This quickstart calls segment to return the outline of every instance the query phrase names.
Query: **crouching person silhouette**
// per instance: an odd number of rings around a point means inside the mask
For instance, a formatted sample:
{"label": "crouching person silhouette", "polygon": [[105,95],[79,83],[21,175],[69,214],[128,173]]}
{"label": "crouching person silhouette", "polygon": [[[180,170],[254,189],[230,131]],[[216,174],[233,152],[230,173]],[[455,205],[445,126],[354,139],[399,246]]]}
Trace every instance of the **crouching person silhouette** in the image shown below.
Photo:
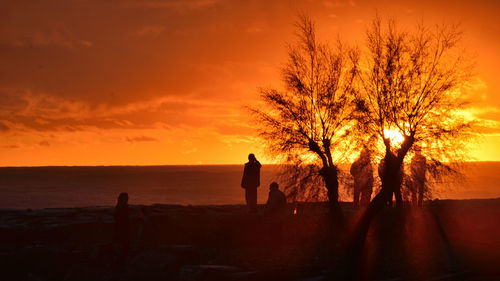
{"label": "crouching person silhouette", "polygon": [[275,251],[275,254],[280,254],[283,248],[284,230],[285,218],[287,214],[287,210],[286,197],[284,193],[279,190],[279,186],[276,182],[272,182],[269,187],[270,189],[268,199],[266,204],[265,213],[267,217],[269,236],[270,249]]}
{"label": "crouching person silhouette", "polygon": [[286,197],[284,193],[283,192],[279,190],[279,186],[276,182],[272,182],[270,185],[270,189],[268,199],[266,205],[266,213],[271,214],[281,214],[285,212],[286,210]]}
{"label": "crouching person silhouette", "polygon": [[254,154],[249,154],[248,158],[249,162],[245,163],[243,175],[241,183],[241,187],[245,189],[245,197],[247,205],[249,209],[249,212],[253,213],[257,213],[257,189],[260,185],[260,172],[261,164],[256,158]]}

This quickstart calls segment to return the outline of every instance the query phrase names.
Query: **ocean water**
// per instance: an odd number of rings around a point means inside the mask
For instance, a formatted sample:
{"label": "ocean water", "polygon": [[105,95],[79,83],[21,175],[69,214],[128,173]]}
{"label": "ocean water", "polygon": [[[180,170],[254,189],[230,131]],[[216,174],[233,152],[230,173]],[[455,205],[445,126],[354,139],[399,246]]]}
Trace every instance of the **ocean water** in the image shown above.
{"label": "ocean water", "polygon": [[[110,206],[115,204],[117,195],[121,192],[129,192],[130,204],[151,204],[155,203],[193,205],[224,204],[244,204],[244,191],[240,186],[243,165],[205,165],[203,166],[121,166],[99,167],[6,167],[0,168],[0,208],[14,209],[98,206]],[[467,164],[468,181],[440,187],[433,195],[442,199],[495,198],[500,197],[500,162],[478,162]],[[258,203],[266,203],[269,183],[276,179],[277,166],[264,165],[261,171],[261,186],[258,192]]]}

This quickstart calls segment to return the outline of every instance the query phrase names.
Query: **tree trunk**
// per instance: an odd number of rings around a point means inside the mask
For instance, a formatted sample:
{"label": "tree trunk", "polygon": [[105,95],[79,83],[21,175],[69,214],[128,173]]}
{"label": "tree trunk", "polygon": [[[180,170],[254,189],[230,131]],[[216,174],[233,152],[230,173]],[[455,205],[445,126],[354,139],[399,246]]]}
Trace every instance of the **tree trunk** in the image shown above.
{"label": "tree trunk", "polygon": [[370,225],[374,217],[382,211],[391,201],[394,193],[400,191],[402,180],[401,166],[404,158],[414,141],[413,135],[407,137],[398,151],[397,156],[390,151],[390,143],[386,144],[385,166],[381,176],[382,186],[380,191],[373,199],[358,221],[352,234],[349,238],[346,244],[346,256],[344,260],[341,264],[347,274],[343,279],[348,280],[355,279],[361,256],[362,251]]}
{"label": "tree trunk", "polygon": [[398,158],[393,155],[385,155],[386,162],[384,171],[381,179],[382,185],[380,192],[376,195],[370,204],[361,218],[359,224],[366,224],[365,226],[359,228],[368,228],[371,221],[376,215],[392,201],[393,194],[395,194],[396,200],[396,207],[402,207],[401,188],[402,180],[400,171],[401,167],[401,162]]}
{"label": "tree trunk", "polygon": [[345,226],[345,222],[344,218],[338,199],[339,194],[338,193],[339,184],[338,181],[338,172],[336,167],[324,167],[320,173],[325,183],[325,187],[327,188],[327,197],[328,195],[330,213],[334,222],[338,227],[342,228]]}
{"label": "tree trunk", "polygon": [[[346,246],[347,258],[346,256],[345,266],[350,267],[354,272],[357,267],[360,259],[366,236],[373,218],[382,211],[385,207],[391,203],[393,195],[400,190],[401,180],[401,175],[400,171],[402,160],[397,157],[391,152],[387,152],[385,158],[385,165],[384,170],[381,176],[382,186],[380,191],[373,199],[358,221],[354,230]],[[397,205],[402,204],[397,201],[396,202]],[[398,200],[398,196],[396,196],[396,200]]]}
{"label": "tree trunk", "polygon": [[396,203],[396,207],[398,208],[402,208],[403,206],[403,201],[401,191],[401,187],[402,183],[400,182],[396,184],[394,188],[394,195]]}

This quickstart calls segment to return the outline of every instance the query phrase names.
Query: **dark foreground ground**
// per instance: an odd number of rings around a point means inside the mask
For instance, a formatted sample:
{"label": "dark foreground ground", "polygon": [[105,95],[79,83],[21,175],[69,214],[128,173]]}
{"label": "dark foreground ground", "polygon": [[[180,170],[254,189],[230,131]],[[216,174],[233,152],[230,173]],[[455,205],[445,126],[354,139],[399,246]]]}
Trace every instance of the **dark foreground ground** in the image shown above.
{"label": "dark foreground ground", "polygon": [[[0,280],[256,280],[321,280],[326,276],[335,280],[342,280],[346,270],[358,280],[500,280],[500,199],[487,200],[446,200],[429,202],[423,209],[406,208],[402,210],[387,208],[372,223],[359,264],[346,267],[342,263],[346,255],[337,231],[329,225],[326,205],[319,203],[297,205],[297,215],[290,214],[281,219],[260,214],[256,215],[247,214],[244,206],[184,206],[168,205],[134,206],[135,209],[143,209],[146,215],[143,220],[135,218],[132,225],[133,247],[124,264],[119,261],[116,248],[111,243],[113,236],[112,207],[29,210],[0,210]],[[359,213],[346,203],[343,208],[350,223],[354,224]]]}

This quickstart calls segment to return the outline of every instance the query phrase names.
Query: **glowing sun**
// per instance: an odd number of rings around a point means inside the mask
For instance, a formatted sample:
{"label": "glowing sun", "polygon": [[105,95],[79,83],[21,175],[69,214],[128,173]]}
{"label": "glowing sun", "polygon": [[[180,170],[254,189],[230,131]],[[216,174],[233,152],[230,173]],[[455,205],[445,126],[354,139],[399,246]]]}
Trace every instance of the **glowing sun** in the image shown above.
{"label": "glowing sun", "polygon": [[392,141],[390,142],[396,144],[400,144],[404,141],[404,137],[398,130],[390,129],[385,129],[384,132],[385,137],[390,139]]}

